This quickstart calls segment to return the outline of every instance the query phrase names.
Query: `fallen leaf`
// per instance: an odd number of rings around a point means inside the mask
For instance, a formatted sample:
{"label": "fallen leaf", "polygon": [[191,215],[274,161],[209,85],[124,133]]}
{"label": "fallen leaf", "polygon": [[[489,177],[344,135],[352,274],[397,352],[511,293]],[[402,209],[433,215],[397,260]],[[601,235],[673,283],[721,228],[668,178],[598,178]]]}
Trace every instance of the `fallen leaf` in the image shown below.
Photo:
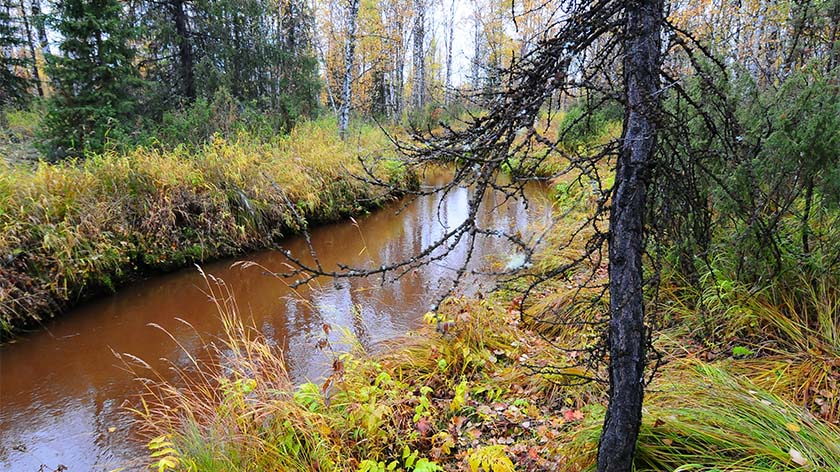
{"label": "fallen leaf", "polygon": [[116,427],[110,427],[106,430],[110,433],[114,433],[116,431]]}
{"label": "fallen leaf", "polygon": [[800,426],[794,423],[786,423],[786,427],[790,432],[794,432],[795,433],[800,431],[801,430]]}
{"label": "fallen leaf", "polygon": [[455,430],[461,429],[464,424],[466,421],[466,417],[462,416],[454,416],[451,420],[452,425],[457,429]]}
{"label": "fallen leaf", "polygon": [[579,410],[566,409],[568,410],[563,411],[563,415],[565,420],[569,422],[578,421],[582,420],[584,417],[583,413]]}
{"label": "fallen leaf", "polygon": [[797,464],[801,466],[805,466],[809,461],[803,456],[801,452],[793,448],[790,448],[789,453],[792,461]]}
{"label": "fallen leaf", "polygon": [[422,417],[416,422],[416,427],[421,436],[426,436],[428,432],[433,428],[431,424],[426,417]]}

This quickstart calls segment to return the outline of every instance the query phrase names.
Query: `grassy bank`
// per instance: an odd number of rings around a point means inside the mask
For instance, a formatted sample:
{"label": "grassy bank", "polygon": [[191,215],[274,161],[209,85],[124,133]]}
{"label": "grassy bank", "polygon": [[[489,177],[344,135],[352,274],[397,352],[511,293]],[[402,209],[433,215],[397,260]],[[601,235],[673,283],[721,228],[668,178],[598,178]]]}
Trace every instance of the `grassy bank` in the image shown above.
{"label": "grassy bank", "polygon": [[[193,150],[180,148],[170,151],[140,148],[126,154],[108,153],[61,164],[16,165],[0,158],[0,328],[3,333],[39,322],[96,293],[108,291],[138,275],[174,269],[191,263],[263,248],[300,229],[295,211],[311,223],[333,220],[373,208],[391,197],[349,174],[363,174],[358,155],[389,157],[392,149],[386,137],[375,127],[358,127],[344,143],[336,137],[334,122],[322,121],[301,124],[289,134],[266,143],[243,134],[234,139],[217,139]],[[397,162],[385,159],[377,170],[382,177],[403,183],[411,183]]]}

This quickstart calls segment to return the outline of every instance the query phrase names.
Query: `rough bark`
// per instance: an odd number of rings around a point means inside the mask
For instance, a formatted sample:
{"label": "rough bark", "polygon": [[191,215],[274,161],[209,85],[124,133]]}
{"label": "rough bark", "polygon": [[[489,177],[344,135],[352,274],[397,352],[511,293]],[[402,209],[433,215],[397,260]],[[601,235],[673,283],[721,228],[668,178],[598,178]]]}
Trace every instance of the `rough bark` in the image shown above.
{"label": "rough bark", "polygon": [[616,171],[615,186],[610,215],[609,259],[610,293],[609,354],[610,398],[598,449],[598,472],[631,472],[642,411],[646,339],[644,313],[642,260],[643,256],[644,219],[649,168],[656,143],[656,115],[659,99],[657,95],[661,44],[660,32],[663,15],[663,0],[644,1],[627,1],[625,8],[625,55],[623,59],[625,91],[627,103],[621,144]]}
{"label": "rough bark", "polygon": [[31,11],[33,20],[36,28],[41,49],[43,54],[47,55],[51,54],[43,13],[41,7],[40,0],[31,0]]}
{"label": "rough bark", "polygon": [[351,92],[353,63],[354,59],[356,42],[356,22],[359,10],[359,0],[349,0],[346,12],[346,31],[347,35],[346,40],[343,84],[342,87],[342,102],[338,122],[340,135],[342,139],[346,137],[347,130],[349,123],[349,115],[352,97]]}

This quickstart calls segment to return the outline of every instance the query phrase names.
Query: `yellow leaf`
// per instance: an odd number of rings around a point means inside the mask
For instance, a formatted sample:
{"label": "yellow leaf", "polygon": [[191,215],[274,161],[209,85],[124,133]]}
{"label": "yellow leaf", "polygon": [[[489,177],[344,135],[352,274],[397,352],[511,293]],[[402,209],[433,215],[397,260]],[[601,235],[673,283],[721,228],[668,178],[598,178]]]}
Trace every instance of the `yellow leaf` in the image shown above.
{"label": "yellow leaf", "polygon": [[801,452],[793,448],[790,448],[789,453],[792,461],[797,464],[801,466],[805,466],[809,461],[803,456]]}
{"label": "yellow leaf", "polygon": [[800,431],[802,429],[797,424],[788,422],[786,425],[786,427],[790,432],[794,432],[795,433]]}
{"label": "yellow leaf", "polygon": [[471,455],[468,459],[469,464],[471,472],[478,472],[478,470],[480,463],[480,459],[477,458]]}

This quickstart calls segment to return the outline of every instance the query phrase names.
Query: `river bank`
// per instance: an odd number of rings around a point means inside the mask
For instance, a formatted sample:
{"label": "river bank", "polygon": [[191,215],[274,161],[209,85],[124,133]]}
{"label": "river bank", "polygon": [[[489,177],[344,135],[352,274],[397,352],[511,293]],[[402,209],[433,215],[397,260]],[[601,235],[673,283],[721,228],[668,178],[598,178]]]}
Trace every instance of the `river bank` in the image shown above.
{"label": "river bank", "polygon": [[[299,383],[288,375],[283,357],[258,327],[250,324],[216,281],[206,281],[226,330],[219,344],[207,347],[225,355],[223,363],[197,363],[198,379],[187,387],[152,377],[134,413],[148,443],[149,463],[162,470],[277,470],[370,472],[399,471],[459,471],[484,472],[592,470],[607,397],[603,359],[597,355],[606,306],[603,297],[591,302],[607,279],[606,260],[559,277],[532,294],[524,316],[520,316],[521,292],[514,286],[479,297],[452,297],[437,312],[425,315],[427,325],[389,343],[387,349],[372,352],[350,337],[350,352],[325,351],[333,356],[332,371],[325,381]],[[838,325],[840,290],[832,275],[790,274],[790,283],[760,289],[714,280],[705,289],[722,300],[699,311],[693,301],[705,296],[686,287],[674,273],[664,269],[656,309],[648,314],[655,324],[651,361],[661,365],[649,382],[635,464],[637,470],[723,471],[840,470],[837,383],[840,378]],[[558,183],[557,198],[567,224],[558,224],[534,269],[539,273],[561,265],[584,246],[563,246],[590,203],[586,185],[572,185],[570,180]],[[720,331],[713,339],[702,331],[706,325]],[[581,292],[576,280],[590,286]],[[575,315],[569,320],[550,315]]]}
{"label": "river bank", "polygon": [[377,187],[350,176],[364,174],[357,156],[366,155],[383,158],[376,171],[380,177],[400,185],[416,185],[416,181],[401,168],[385,135],[373,126],[358,127],[347,141],[339,140],[332,122],[322,121],[301,124],[288,135],[266,143],[243,134],[234,140],[217,139],[191,152],[183,148],[167,151],[141,148],[127,154],[102,154],[83,161],[29,166],[0,163],[0,331],[5,338],[13,331],[40,323],[95,295],[109,292],[133,279],[223,257],[264,248],[300,230],[295,212],[312,224],[358,214],[379,206],[393,197]]}

